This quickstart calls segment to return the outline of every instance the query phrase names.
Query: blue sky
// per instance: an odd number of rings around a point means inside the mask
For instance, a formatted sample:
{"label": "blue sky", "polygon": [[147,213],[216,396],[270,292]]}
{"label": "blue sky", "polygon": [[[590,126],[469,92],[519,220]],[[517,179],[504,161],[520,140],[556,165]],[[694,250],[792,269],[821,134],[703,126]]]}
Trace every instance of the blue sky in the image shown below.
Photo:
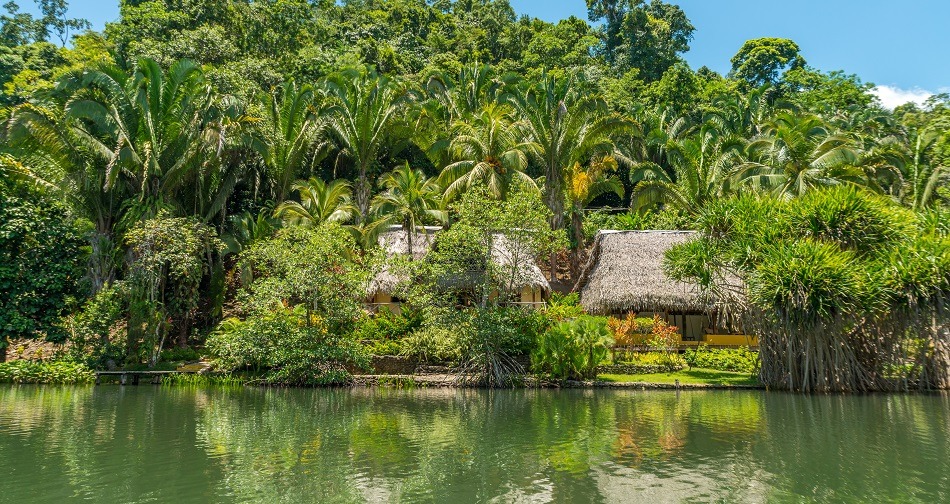
{"label": "blue sky", "polygon": [[[769,36],[790,38],[798,43],[808,63],[823,70],[845,70],[880,86],[879,92],[885,104],[897,104],[910,99],[921,99],[931,92],[950,91],[950,57],[946,52],[950,44],[950,0],[787,0],[780,2],[760,0],[671,0],[683,8],[697,29],[691,50],[685,57],[694,68],[705,65],[724,74],[729,68],[729,60],[746,39]],[[510,0],[516,11],[553,22],[572,15],[587,19],[585,0]],[[98,30],[118,16],[117,0],[70,0],[70,15],[90,19]],[[25,10],[33,10],[30,0],[17,0]]]}

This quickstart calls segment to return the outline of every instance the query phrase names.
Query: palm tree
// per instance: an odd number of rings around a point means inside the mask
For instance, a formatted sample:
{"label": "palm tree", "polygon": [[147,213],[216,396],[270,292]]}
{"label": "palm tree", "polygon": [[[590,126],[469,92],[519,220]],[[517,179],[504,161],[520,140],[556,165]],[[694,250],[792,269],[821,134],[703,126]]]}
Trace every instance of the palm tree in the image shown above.
{"label": "palm tree", "polygon": [[275,212],[275,217],[279,218],[288,224],[309,227],[316,227],[324,223],[333,222],[342,224],[352,219],[358,214],[358,210],[352,203],[352,192],[351,185],[347,181],[338,179],[327,183],[317,177],[312,177],[307,181],[300,181],[292,188],[300,194],[300,202],[294,201],[285,201],[278,206]]}
{"label": "palm tree", "polygon": [[68,205],[76,215],[88,219],[94,227],[87,237],[91,250],[86,275],[90,282],[92,293],[96,293],[115,279],[118,252],[113,231],[123,212],[123,201],[127,195],[123,188],[106,188],[106,172],[102,168],[108,162],[105,153],[88,148],[89,142],[84,141],[84,131],[75,119],[65,117],[62,112],[38,107],[28,103],[17,107],[11,115],[8,132],[9,145],[18,158],[32,168],[19,170],[22,175],[53,189]]}
{"label": "palm tree", "polygon": [[612,138],[616,134],[633,132],[633,122],[616,114],[610,114],[605,102],[586,97],[572,80],[560,80],[546,76],[540,84],[528,86],[526,90],[512,101],[525,123],[527,132],[538,146],[533,151],[544,172],[544,201],[552,213],[552,230],[564,228],[564,180],[579,165],[584,165],[594,159],[610,155],[615,159],[622,156],[616,151]]}
{"label": "palm tree", "polygon": [[371,190],[369,175],[384,149],[398,150],[399,144],[406,139],[400,133],[402,105],[408,96],[398,84],[372,70],[349,70],[330,76],[323,84],[327,102],[323,113],[326,117],[328,130],[340,148],[340,155],[352,161],[357,177],[355,198],[360,220],[366,220],[369,213]]}
{"label": "palm tree", "polygon": [[470,121],[458,121],[452,128],[453,138],[449,146],[454,162],[444,168],[438,180],[445,189],[447,198],[451,199],[477,182],[485,182],[494,198],[504,199],[511,185],[519,183],[536,190],[537,186],[533,179],[525,173],[529,163],[529,155],[535,154],[537,143],[530,141],[526,122],[513,120],[511,109],[504,104],[490,104]]}
{"label": "palm tree", "polygon": [[105,189],[110,190],[118,184],[125,184],[143,205],[155,211],[160,207],[172,206],[180,213],[196,215],[207,221],[224,209],[227,198],[241,174],[234,166],[222,162],[223,152],[234,145],[245,141],[242,132],[246,119],[242,114],[240,105],[232,99],[217,98],[198,65],[188,59],[177,62],[165,73],[154,60],[144,59],[138,62],[135,73],[130,75],[118,68],[105,66],[68,76],[61,85],[71,96],[65,107],[67,118],[74,121],[76,135],[83,144],[84,150],[105,161]]}
{"label": "palm tree", "polygon": [[855,166],[864,172],[868,188],[880,193],[888,194],[898,197],[902,186],[902,169],[907,163],[911,155],[908,151],[908,136],[906,130],[889,112],[856,106],[849,109],[838,111],[829,122],[839,131],[852,137],[859,158]]}
{"label": "palm tree", "polygon": [[[610,155],[595,159],[586,165],[576,164],[566,171],[567,186],[564,192],[569,204],[568,212],[570,216],[574,250],[571,264],[572,276],[575,278],[581,263],[581,255],[586,246],[584,228],[584,212],[591,202],[602,195],[612,192],[622,199],[625,193],[623,184],[619,178],[612,174],[617,168],[617,160]],[[552,278],[555,273],[552,268]]]}
{"label": "palm tree", "polygon": [[940,138],[942,132],[932,129],[928,129],[918,134],[915,142],[911,160],[904,169],[904,182],[901,192],[901,200],[905,205],[918,211],[932,207],[941,199],[937,189],[942,185],[950,182],[950,167],[936,165],[928,159],[927,152]]}
{"label": "palm tree", "polygon": [[434,179],[427,178],[421,170],[414,170],[407,164],[383,175],[378,183],[385,190],[373,198],[371,209],[380,218],[373,223],[373,229],[379,230],[395,224],[400,224],[407,233],[409,250],[412,250],[412,240],[416,230],[422,229],[425,234],[425,224],[443,224],[447,222],[447,214],[443,207],[442,189]]}
{"label": "palm tree", "polygon": [[479,111],[487,105],[498,102],[506,86],[511,84],[513,76],[498,76],[489,65],[471,65],[464,68],[454,77],[444,73],[435,73],[428,78],[426,85],[426,91],[440,107],[444,120],[447,124],[476,115]]}
{"label": "palm tree", "polygon": [[718,127],[723,131],[729,131],[744,137],[755,137],[761,134],[763,128],[774,115],[781,111],[790,111],[794,106],[776,97],[781,93],[777,88],[768,84],[744,94],[734,94],[718,99],[714,105],[714,111],[707,119],[717,123]]}
{"label": "palm tree", "polygon": [[229,228],[222,236],[222,240],[225,244],[226,248],[223,255],[227,256],[239,254],[257,242],[271,237],[280,228],[281,222],[272,216],[273,212],[266,209],[254,216],[248,210],[241,214],[229,216],[230,224]]}
{"label": "palm tree", "polygon": [[425,94],[428,98],[420,104],[416,118],[414,139],[417,145],[423,146],[429,159],[438,167],[443,167],[451,162],[451,154],[448,148],[451,138],[446,132],[457,122],[471,119],[487,105],[499,102],[507,86],[514,81],[514,76],[498,76],[489,65],[475,65],[465,66],[455,76],[442,72],[433,73],[428,78],[425,85]]}
{"label": "palm tree", "polygon": [[784,196],[798,196],[815,187],[849,183],[865,185],[867,181],[864,171],[856,166],[859,154],[852,139],[832,132],[819,117],[811,115],[800,115],[784,112],[779,114],[763,128],[763,134],[751,141],[746,149],[751,160],[740,166],[738,176],[740,182]]}
{"label": "palm tree", "polygon": [[666,170],[670,177],[675,176],[675,171],[669,161],[669,150],[675,150],[677,145],[695,131],[694,127],[686,117],[676,117],[670,109],[642,110],[638,116],[639,131],[635,134],[623,137],[617,146],[631,165],[643,166],[649,163]]}
{"label": "palm tree", "polygon": [[745,142],[739,135],[721,132],[716,121],[708,121],[693,135],[683,138],[678,138],[666,144],[666,159],[673,173],[652,162],[639,163],[630,174],[631,183],[636,184],[631,199],[631,209],[642,210],[660,204],[666,204],[692,215],[697,214],[709,201],[729,196],[732,191],[731,180],[735,167],[741,163]]}
{"label": "palm tree", "polygon": [[257,149],[262,157],[267,171],[273,183],[275,201],[284,201],[292,188],[295,180],[304,174],[305,169],[318,163],[327,155],[329,144],[321,135],[323,125],[319,119],[314,89],[308,85],[298,87],[294,81],[285,83],[279,95],[271,93],[261,141]]}

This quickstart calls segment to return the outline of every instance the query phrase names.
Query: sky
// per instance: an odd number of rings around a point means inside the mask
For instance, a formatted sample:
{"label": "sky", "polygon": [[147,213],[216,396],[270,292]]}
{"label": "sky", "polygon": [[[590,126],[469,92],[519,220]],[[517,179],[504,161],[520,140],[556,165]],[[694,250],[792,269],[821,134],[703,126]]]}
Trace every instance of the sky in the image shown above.
{"label": "sky", "polygon": [[[820,70],[844,70],[878,86],[876,92],[886,106],[892,107],[907,101],[921,101],[934,92],[950,92],[950,55],[946,52],[950,44],[950,0],[787,0],[783,1],[753,0],[667,0],[681,6],[696,28],[695,37],[685,58],[693,68],[707,66],[721,73],[729,72],[731,58],[746,40],[761,37],[785,37],[798,43],[807,62]],[[586,0],[509,0],[517,12],[554,22],[572,15],[586,19]],[[118,18],[118,0],[70,0],[70,16],[88,18],[97,30]],[[17,0],[23,10],[36,11],[30,0]]]}

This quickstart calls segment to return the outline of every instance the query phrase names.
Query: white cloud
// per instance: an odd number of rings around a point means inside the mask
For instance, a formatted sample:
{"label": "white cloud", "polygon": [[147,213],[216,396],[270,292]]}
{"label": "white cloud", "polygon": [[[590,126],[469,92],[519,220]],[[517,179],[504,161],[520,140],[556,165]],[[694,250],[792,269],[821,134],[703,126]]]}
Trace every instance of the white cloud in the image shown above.
{"label": "white cloud", "polygon": [[920,88],[908,89],[903,89],[893,86],[881,85],[875,87],[871,92],[877,96],[884,107],[888,109],[893,109],[898,106],[911,102],[921,105],[930,97],[935,93]]}

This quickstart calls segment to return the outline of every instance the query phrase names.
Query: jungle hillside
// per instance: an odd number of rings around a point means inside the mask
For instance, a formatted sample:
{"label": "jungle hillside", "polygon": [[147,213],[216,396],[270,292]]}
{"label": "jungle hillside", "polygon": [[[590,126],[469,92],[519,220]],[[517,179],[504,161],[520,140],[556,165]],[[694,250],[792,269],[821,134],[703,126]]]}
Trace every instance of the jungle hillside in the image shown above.
{"label": "jungle hillside", "polygon": [[[696,31],[685,10],[663,0],[587,0],[588,16],[551,23],[518,14],[506,0],[120,0],[120,19],[95,32],[85,20],[68,17],[66,0],[39,0],[40,15],[27,14],[15,0],[3,4],[0,25],[0,361],[39,340],[57,344],[64,360],[92,368],[149,367],[208,355],[220,369],[253,373],[267,384],[337,384],[378,354],[399,354],[452,363],[485,385],[508,385],[530,355],[535,369],[565,377],[589,378],[599,363],[583,361],[559,373],[552,344],[578,344],[573,352],[592,360],[614,342],[603,321],[586,319],[569,299],[599,230],[696,229],[697,239],[671,251],[665,264],[671,276],[696,283],[743,326],[762,337],[760,380],[781,389],[854,391],[950,387],[950,95],[886,109],[858,74],[812,67],[795,40],[759,37],[737,47],[726,75],[684,61]],[[519,265],[493,263],[499,232],[523,255],[516,261],[537,263],[557,295],[548,308],[537,313],[511,307],[510,288],[531,282]],[[396,225],[427,237],[428,229],[442,228],[429,256],[393,264],[379,246],[381,236]],[[414,280],[397,292],[405,307],[400,316],[373,316],[364,309],[367,285],[384,269]]]}

